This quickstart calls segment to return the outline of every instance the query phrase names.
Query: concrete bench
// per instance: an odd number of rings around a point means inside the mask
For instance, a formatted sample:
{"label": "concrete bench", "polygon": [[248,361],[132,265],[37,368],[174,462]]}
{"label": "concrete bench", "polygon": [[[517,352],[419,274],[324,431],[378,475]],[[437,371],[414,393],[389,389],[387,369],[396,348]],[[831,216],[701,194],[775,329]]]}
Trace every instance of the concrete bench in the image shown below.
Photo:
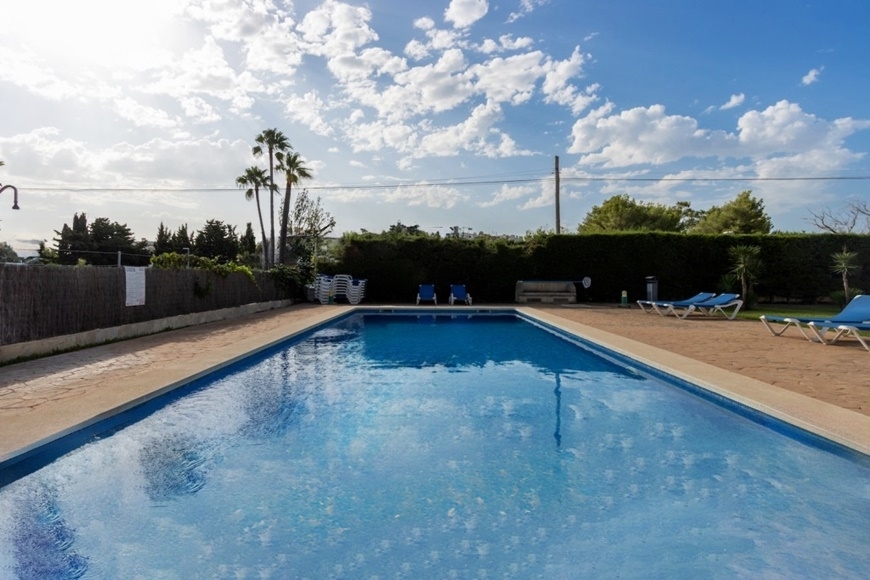
{"label": "concrete bench", "polygon": [[515,297],[516,303],[576,303],[577,299],[575,285],[573,281],[519,281],[516,284]]}

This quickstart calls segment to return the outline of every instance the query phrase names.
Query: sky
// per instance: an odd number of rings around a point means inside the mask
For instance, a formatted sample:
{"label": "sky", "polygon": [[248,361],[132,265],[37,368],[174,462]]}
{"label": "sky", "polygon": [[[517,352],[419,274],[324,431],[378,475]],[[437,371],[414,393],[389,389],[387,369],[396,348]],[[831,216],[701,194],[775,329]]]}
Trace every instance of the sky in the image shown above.
{"label": "sky", "polygon": [[[18,188],[20,211],[12,211],[12,189],[0,194],[0,238],[25,256],[79,213],[127,224],[136,238],[154,239],[160,222],[172,231],[186,223],[192,232],[214,218],[243,230],[249,221],[258,232],[257,208],[234,183],[247,167],[268,163],[251,155],[257,134],[272,127],[283,132],[314,175],[301,183],[337,220],[336,232],[385,230],[398,222],[445,234],[454,226],[467,233],[518,234],[556,227],[555,159],[559,157],[561,231],[575,231],[590,209],[616,194],[627,194],[639,201],[671,205],[686,200],[697,210],[726,203],[746,189],[762,200],[778,231],[813,231],[812,212],[843,209],[853,200],[870,201],[870,1],[727,0],[607,0],[346,0],[35,0],[3,3],[0,9],[0,139],[0,184]],[[262,201],[268,225],[268,199]]]}

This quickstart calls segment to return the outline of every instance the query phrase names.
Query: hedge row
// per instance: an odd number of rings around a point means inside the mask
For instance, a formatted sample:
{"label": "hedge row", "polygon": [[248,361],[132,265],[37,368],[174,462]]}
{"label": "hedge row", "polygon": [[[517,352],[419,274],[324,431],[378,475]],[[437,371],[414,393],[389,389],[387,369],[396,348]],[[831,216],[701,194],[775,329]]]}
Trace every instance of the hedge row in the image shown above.
{"label": "hedge row", "polygon": [[632,301],[646,296],[646,276],[657,277],[659,298],[685,297],[702,290],[723,291],[722,278],[732,267],[727,249],[736,245],[758,245],[765,265],[757,285],[757,298],[765,302],[784,301],[815,302],[842,288],[840,276],[832,272],[832,254],[845,248],[858,252],[862,267],[850,280],[853,287],[870,290],[870,236],[825,234],[723,235],[714,236],[659,233],[620,233],[612,234],[539,236],[523,241],[481,238],[465,239],[358,234],[345,236],[339,260],[328,267],[327,273],[347,273],[367,280],[367,301],[381,303],[406,303],[414,301],[419,283],[435,283],[438,294],[446,300],[450,283],[464,283],[478,303],[509,303],[514,301],[515,282],[519,280],[580,280],[587,276],[592,279],[592,287],[578,294],[580,299],[598,302],[618,302],[624,290]]}

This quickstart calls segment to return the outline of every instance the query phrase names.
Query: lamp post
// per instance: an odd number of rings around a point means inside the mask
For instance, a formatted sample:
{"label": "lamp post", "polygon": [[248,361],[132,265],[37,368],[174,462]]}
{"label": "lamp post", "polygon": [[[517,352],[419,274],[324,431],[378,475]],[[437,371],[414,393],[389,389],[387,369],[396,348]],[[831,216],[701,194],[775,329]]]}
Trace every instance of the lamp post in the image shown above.
{"label": "lamp post", "polygon": [[7,189],[12,189],[14,196],[12,210],[19,210],[20,208],[18,204],[18,192],[16,187],[12,185],[7,185],[3,186],[0,183],[0,194]]}

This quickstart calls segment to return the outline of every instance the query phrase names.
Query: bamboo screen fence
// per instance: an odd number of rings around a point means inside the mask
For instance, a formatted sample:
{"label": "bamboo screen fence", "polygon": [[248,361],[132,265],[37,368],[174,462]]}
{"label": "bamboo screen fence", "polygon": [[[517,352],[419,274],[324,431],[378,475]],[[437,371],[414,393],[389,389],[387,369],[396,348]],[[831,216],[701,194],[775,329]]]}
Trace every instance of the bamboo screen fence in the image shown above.
{"label": "bamboo screen fence", "polygon": [[40,266],[0,266],[0,346],[173,316],[277,300],[284,298],[272,279],[265,273],[257,272],[253,283],[245,274],[235,273],[222,277],[208,271],[191,269],[176,270],[148,268],[145,273],[146,304],[139,306],[126,306],[125,269],[112,267]]}

